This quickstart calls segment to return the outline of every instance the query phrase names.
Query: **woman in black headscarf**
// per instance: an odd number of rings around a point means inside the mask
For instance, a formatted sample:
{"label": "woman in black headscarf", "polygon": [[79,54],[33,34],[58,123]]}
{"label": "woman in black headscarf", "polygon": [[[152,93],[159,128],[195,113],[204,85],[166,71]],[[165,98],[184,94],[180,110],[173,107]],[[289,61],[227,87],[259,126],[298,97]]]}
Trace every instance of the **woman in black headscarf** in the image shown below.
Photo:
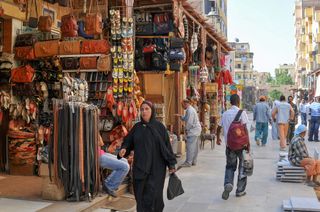
{"label": "woman in black headscarf", "polygon": [[163,190],[166,173],[166,167],[169,167],[169,173],[175,172],[176,159],[172,150],[172,149],[167,131],[164,125],[155,119],[155,110],[153,104],[147,100],[142,103],[140,110],[141,112],[141,122],[136,123],[123,142],[121,150],[118,156],[119,158],[128,156],[133,149],[134,151],[133,174],[133,180],[134,192],[137,204],[137,212],[162,212],[164,207],[163,196]]}

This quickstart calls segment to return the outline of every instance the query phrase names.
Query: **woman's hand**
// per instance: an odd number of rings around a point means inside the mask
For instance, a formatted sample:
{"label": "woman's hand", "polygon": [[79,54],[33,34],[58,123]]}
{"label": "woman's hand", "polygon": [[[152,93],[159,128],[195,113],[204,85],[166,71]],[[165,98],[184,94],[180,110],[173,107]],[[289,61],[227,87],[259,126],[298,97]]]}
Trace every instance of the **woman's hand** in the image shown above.
{"label": "woman's hand", "polygon": [[172,174],[176,172],[176,169],[175,168],[171,168],[170,170],[169,168],[169,174]]}
{"label": "woman's hand", "polygon": [[124,156],[126,153],[126,149],[121,149],[119,153],[120,158],[121,157],[125,157]]}

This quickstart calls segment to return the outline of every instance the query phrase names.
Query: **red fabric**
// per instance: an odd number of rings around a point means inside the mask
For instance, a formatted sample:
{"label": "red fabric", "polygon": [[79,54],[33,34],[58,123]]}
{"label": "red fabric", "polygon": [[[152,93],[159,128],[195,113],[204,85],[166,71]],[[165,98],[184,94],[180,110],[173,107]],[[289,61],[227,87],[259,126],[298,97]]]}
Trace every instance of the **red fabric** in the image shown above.
{"label": "red fabric", "polygon": [[230,70],[227,70],[223,72],[223,83],[226,84],[233,84],[233,80],[231,75],[229,71]]}
{"label": "red fabric", "polygon": [[220,65],[221,67],[225,67],[226,60],[225,59],[225,55],[224,55],[220,57]]}

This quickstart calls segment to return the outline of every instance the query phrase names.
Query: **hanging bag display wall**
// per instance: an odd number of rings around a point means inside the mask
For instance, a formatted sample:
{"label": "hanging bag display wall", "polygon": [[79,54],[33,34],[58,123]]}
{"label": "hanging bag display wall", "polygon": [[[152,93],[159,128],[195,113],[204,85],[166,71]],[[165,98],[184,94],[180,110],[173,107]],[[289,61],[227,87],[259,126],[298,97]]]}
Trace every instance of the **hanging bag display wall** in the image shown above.
{"label": "hanging bag display wall", "polygon": [[92,1],[94,0],[90,0],[90,2],[89,13],[86,15],[85,20],[85,33],[89,35],[98,35],[102,33],[102,16],[99,10],[99,6],[97,0],[94,1],[96,1],[96,5],[97,11],[96,13],[91,13],[92,5]]}

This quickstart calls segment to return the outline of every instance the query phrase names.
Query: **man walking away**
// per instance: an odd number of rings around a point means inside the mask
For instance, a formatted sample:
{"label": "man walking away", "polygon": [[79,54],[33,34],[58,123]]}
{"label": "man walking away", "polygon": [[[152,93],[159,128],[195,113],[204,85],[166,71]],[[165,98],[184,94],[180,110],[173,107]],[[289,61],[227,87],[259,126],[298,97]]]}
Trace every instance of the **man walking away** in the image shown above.
{"label": "man walking away", "polygon": [[291,96],[288,97],[288,102],[291,106],[294,112],[294,119],[293,119],[289,121],[289,125],[287,139],[287,144],[288,146],[291,141],[294,135],[295,127],[296,123],[297,125],[298,115],[298,110],[297,106],[293,103],[293,97]]}
{"label": "man walking away", "polygon": [[[247,183],[247,176],[242,174],[243,166],[243,154],[242,156],[243,149],[235,151],[231,150],[227,145],[226,147],[226,163],[224,183],[224,190],[222,196],[223,199],[226,200],[228,199],[229,195],[233,188],[234,177],[234,173],[237,169],[237,164],[239,164],[238,169],[238,180],[237,185],[236,196],[239,197],[243,196],[247,193],[245,191]],[[240,101],[240,97],[236,94],[232,94],[230,100],[232,106],[228,111],[224,112],[219,126],[217,130],[217,144],[220,145],[221,141],[220,135],[222,127],[223,128],[224,136],[226,144],[227,144],[227,137],[230,126],[236,117],[239,111]],[[248,125],[248,119],[247,115],[244,110],[241,114],[240,119],[242,124]]]}
{"label": "man walking away", "polygon": [[309,139],[307,140],[312,141],[319,142],[319,134],[320,116],[320,106],[319,99],[317,100],[315,100],[310,106],[311,123],[311,127],[309,137]]}
{"label": "man walking away", "polygon": [[[279,139],[279,135],[278,124],[276,120],[273,120],[272,123],[272,139],[276,141],[277,140]],[[279,100],[275,100],[273,104],[272,111],[271,113],[273,113],[277,107],[280,102]]]}
{"label": "man walking away", "polygon": [[301,124],[305,125],[306,127],[307,125],[307,104],[305,99],[302,99],[302,101],[299,106],[300,113],[301,117]]}
{"label": "man walking away", "polygon": [[197,158],[199,149],[199,140],[201,132],[201,126],[199,120],[198,115],[194,107],[192,107],[190,101],[186,99],[181,102],[182,106],[186,111],[184,116],[177,114],[175,115],[181,117],[181,120],[185,122],[186,138],[186,144],[187,150],[186,161],[180,166],[183,167],[190,167],[193,165],[195,166],[197,162]]}
{"label": "man walking away", "polygon": [[268,122],[271,123],[271,114],[269,105],[266,102],[266,98],[265,96],[261,96],[259,99],[260,101],[261,102],[257,103],[254,109],[253,120],[256,121],[256,127],[255,140],[258,146],[260,146],[260,142],[262,139],[262,146],[265,146],[267,142],[268,134]]}
{"label": "man walking away", "polygon": [[277,121],[278,125],[279,134],[280,140],[280,151],[286,151],[286,141],[288,130],[289,120],[294,118],[294,112],[290,104],[285,101],[285,96],[282,95],[280,98],[280,102],[275,109],[272,114],[272,117],[274,121]]}

